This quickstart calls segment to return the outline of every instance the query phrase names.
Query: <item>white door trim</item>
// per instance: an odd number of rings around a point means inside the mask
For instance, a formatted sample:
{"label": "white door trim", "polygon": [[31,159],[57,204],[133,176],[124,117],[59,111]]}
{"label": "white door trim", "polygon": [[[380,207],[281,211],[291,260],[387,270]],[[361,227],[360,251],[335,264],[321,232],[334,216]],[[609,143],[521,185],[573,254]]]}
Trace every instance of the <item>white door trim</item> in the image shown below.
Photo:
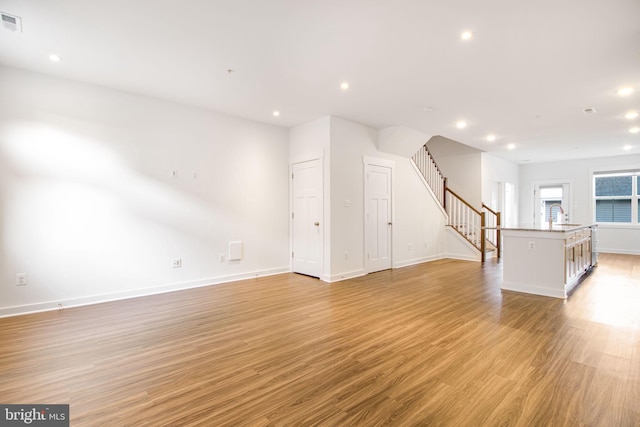
{"label": "white door trim", "polygon": [[[573,210],[574,188],[575,188],[573,179],[553,179],[549,180],[540,180],[531,182],[530,194],[533,199],[533,205],[532,203],[533,212],[532,212],[534,224],[540,225],[540,212],[538,204],[540,187],[555,186],[561,186],[566,189],[568,189],[568,194],[563,202],[566,203],[566,213],[570,222],[573,221]],[[565,198],[564,194],[562,198]]]}

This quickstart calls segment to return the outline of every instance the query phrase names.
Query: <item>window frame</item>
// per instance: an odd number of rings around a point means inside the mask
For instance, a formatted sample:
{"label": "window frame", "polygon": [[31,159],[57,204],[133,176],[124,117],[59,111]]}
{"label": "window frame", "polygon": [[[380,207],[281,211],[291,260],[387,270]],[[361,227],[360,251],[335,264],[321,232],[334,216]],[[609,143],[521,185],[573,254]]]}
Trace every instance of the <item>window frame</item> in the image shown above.
{"label": "window frame", "polygon": [[[593,218],[598,224],[611,225],[636,226],[640,225],[640,170],[624,170],[626,171],[593,172],[592,177],[592,182]],[[597,200],[629,200],[631,204],[631,222],[611,222],[597,221]],[[619,196],[596,196],[596,178],[615,177],[619,176],[631,176],[631,195]]]}

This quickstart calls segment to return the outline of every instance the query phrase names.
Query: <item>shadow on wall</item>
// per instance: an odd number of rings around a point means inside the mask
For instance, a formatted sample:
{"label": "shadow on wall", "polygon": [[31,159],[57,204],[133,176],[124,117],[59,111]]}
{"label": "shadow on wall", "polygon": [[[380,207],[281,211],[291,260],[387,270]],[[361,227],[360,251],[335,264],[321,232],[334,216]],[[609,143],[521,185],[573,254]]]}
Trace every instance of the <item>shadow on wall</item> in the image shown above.
{"label": "shadow on wall", "polygon": [[[4,133],[0,144],[3,176],[0,194],[0,266],[9,281],[19,268],[30,274],[29,293],[37,290],[40,300],[57,299],[62,295],[87,293],[87,280],[102,281],[102,286],[117,283],[121,286],[143,287],[169,280],[182,281],[185,277],[168,278],[159,273],[158,263],[185,256],[186,248],[195,252],[217,252],[215,246],[221,241],[221,232],[241,220],[243,207],[235,212],[228,200],[218,200],[216,193],[188,191],[186,180],[180,181],[167,173],[165,179],[144,175],[128,166],[109,145],[78,133],[35,122],[22,122]],[[211,271],[199,275],[213,276]]]}

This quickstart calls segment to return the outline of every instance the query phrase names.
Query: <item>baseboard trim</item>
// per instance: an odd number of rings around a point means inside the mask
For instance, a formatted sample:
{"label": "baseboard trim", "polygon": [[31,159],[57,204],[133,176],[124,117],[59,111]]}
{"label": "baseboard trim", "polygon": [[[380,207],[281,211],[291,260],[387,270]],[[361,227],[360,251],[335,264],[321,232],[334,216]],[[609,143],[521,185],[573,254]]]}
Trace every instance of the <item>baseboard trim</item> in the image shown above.
{"label": "baseboard trim", "polygon": [[616,249],[602,248],[598,248],[598,253],[609,253],[613,254],[634,255],[640,255],[640,251],[638,250],[622,250]]}
{"label": "baseboard trim", "polygon": [[0,318],[8,317],[69,308],[115,301],[195,288],[237,281],[286,273],[291,271],[290,266],[278,268],[261,270],[231,275],[185,282],[180,282],[148,288],[137,289],[133,290],[75,298],[37,303],[18,306],[0,308]]}
{"label": "baseboard trim", "polygon": [[360,269],[361,270],[356,270],[349,272],[341,273],[333,275],[327,275],[323,276],[322,280],[331,283],[346,280],[354,278],[363,276],[367,274],[364,270]]}
{"label": "baseboard trim", "polygon": [[479,254],[475,256],[468,255],[452,254],[446,254],[441,257],[442,258],[446,258],[459,260],[480,262],[481,260],[480,254]]}
{"label": "baseboard trim", "polygon": [[556,298],[566,299],[566,294],[564,288],[562,290],[558,289],[554,289],[544,288],[521,284],[515,283],[503,282],[501,285],[501,289],[506,291],[523,293]]}
{"label": "baseboard trim", "polygon": [[445,256],[434,255],[432,256],[424,257],[401,261],[394,263],[394,268],[401,268],[424,263],[429,262],[435,261],[446,258]]}

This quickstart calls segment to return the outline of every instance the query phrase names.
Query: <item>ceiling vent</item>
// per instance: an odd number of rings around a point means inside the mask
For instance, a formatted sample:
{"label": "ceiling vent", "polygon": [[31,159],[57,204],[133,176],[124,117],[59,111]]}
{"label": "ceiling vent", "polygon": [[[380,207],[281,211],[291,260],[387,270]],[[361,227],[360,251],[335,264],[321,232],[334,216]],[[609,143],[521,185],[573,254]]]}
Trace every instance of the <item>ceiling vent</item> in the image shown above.
{"label": "ceiling vent", "polygon": [[21,18],[6,13],[0,12],[1,18],[2,28],[14,32],[22,32]]}

